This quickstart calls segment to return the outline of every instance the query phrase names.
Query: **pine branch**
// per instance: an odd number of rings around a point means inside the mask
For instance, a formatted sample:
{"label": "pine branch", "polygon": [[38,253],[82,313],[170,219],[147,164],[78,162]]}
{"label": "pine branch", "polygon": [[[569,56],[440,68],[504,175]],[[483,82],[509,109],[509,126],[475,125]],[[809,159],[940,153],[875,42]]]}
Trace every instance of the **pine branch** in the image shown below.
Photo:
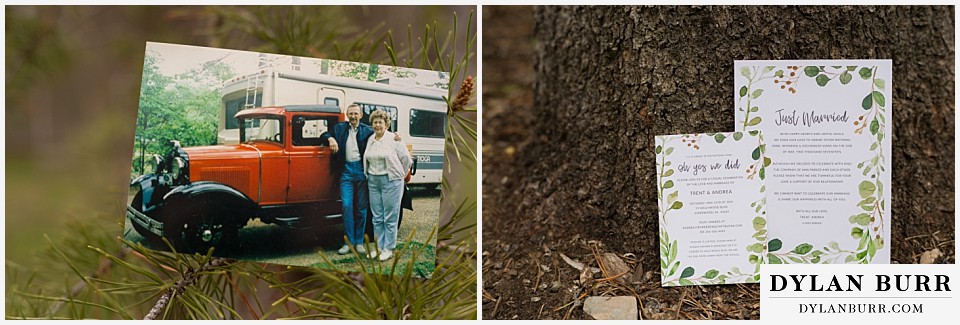
{"label": "pine branch", "polygon": [[185,287],[194,283],[200,273],[210,270],[210,269],[228,264],[226,259],[222,258],[217,258],[208,261],[197,271],[189,269],[184,273],[183,278],[176,283],[176,285],[167,290],[158,300],[154,306],[143,319],[146,320],[154,320],[162,310],[164,310],[171,300],[184,290]]}
{"label": "pine branch", "polygon": [[[90,279],[98,279],[110,269],[114,265],[111,259],[103,259],[99,264],[95,273],[94,273],[89,276]],[[84,288],[86,287],[88,282],[84,281],[80,281],[73,286],[68,297],[73,297],[79,295]],[[49,315],[54,315],[65,305],[65,300],[61,300],[51,307],[50,310]],[[120,250],[117,256],[122,259],[127,253],[128,249],[124,248]]]}

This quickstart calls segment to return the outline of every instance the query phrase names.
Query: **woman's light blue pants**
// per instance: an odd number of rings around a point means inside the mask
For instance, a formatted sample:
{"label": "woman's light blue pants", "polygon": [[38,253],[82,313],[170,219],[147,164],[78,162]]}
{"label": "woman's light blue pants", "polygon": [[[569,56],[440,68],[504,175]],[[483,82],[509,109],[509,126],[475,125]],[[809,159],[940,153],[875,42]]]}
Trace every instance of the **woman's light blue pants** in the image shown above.
{"label": "woman's light blue pants", "polygon": [[369,190],[370,213],[372,218],[373,228],[377,243],[380,250],[394,250],[396,246],[398,229],[398,224],[401,200],[403,191],[403,179],[389,180],[388,175],[367,175],[368,186]]}

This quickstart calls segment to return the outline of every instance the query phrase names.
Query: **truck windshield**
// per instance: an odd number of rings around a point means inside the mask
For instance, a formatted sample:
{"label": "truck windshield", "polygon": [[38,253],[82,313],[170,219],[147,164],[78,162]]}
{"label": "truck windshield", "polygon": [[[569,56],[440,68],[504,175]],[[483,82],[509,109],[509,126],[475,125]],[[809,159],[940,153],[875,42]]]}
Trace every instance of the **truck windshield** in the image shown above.
{"label": "truck windshield", "polygon": [[283,130],[281,127],[281,121],[279,117],[261,117],[257,118],[245,118],[240,121],[243,126],[241,129],[241,142],[262,141],[269,141],[281,144],[283,143]]}

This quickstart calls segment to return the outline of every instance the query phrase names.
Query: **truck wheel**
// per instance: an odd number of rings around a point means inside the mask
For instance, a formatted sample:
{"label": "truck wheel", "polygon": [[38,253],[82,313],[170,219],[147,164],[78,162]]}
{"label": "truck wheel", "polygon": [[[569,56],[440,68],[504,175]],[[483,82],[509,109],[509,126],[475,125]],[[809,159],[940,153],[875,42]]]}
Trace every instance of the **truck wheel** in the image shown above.
{"label": "truck wheel", "polygon": [[[144,237],[145,241],[152,246],[157,245],[164,245],[160,237],[152,233],[145,228],[136,223],[131,221],[130,223],[137,233]],[[138,192],[134,197],[132,201],[131,206],[141,212],[140,210],[142,207],[142,196],[143,196],[142,192]]]}
{"label": "truck wheel", "polygon": [[[239,226],[233,213],[216,202],[206,202],[202,199],[194,199],[181,206],[171,210],[177,210],[178,217],[165,220],[177,220],[168,223],[169,227],[165,227],[164,234],[171,234],[173,240],[178,251],[186,253],[195,253],[206,254],[211,247],[215,247],[214,256],[225,256],[233,252],[237,244]],[[173,204],[166,207],[173,208]]]}

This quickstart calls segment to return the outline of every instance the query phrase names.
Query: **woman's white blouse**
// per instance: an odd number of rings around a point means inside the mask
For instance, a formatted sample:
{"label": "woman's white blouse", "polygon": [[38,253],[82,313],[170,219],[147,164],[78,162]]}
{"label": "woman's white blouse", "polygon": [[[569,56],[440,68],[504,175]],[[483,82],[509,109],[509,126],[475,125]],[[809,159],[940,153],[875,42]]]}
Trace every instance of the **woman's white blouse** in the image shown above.
{"label": "woman's white blouse", "polygon": [[[369,175],[388,175],[388,167],[387,162],[389,158],[389,155],[393,154],[393,149],[384,141],[385,137],[380,140],[375,140],[367,146],[367,149],[365,154],[366,168],[366,173]],[[390,141],[394,141],[391,138]]]}
{"label": "woman's white blouse", "polygon": [[369,138],[364,156],[364,169],[367,175],[387,175],[390,180],[403,179],[412,165],[412,159],[409,155],[403,142],[393,140],[396,136],[391,132],[385,132],[381,139],[377,140],[375,135]]}

